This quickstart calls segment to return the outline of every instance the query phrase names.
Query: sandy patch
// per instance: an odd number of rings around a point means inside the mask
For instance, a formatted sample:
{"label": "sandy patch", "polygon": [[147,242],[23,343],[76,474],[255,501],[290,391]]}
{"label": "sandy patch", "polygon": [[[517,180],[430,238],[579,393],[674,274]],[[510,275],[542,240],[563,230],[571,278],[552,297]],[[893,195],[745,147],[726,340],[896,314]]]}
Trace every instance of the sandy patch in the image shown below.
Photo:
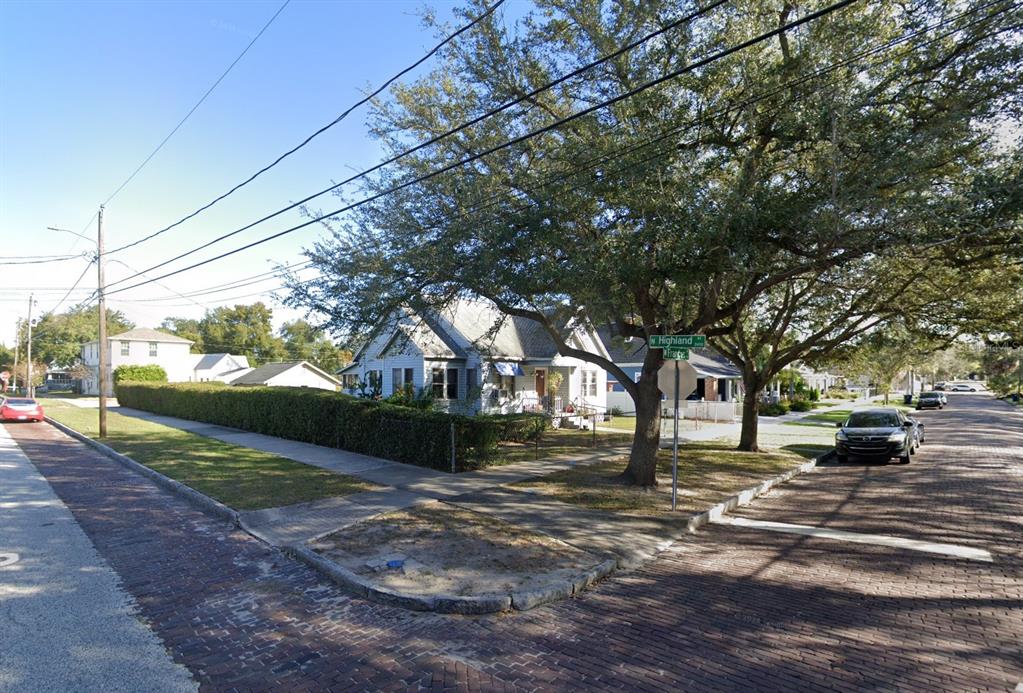
{"label": "sandy patch", "polygon": [[311,548],[333,561],[389,589],[414,595],[447,594],[467,596],[538,588],[554,581],[569,579],[600,563],[598,558],[551,537],[527,531],[497,519],[438,502],[379,516],[352,526],[310,544]]}

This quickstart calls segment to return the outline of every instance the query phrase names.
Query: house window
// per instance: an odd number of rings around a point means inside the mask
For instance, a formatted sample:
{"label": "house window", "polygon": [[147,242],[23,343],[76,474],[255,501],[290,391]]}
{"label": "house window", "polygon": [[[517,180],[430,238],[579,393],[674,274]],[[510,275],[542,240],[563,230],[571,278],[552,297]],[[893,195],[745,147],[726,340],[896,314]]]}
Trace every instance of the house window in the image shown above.
{"label": "house window", "polygon": [[395,394],[404,390],[412,394],[414,383],[414,369],[410,368],[392,368],[392,393]]}
{"label": "house window", "polygon": [[447,399],[458,399],[458,369],[454,368],[449,368],[447,371],[447,381],[446,385],[447,389]]}
{"label": "house window", "polygon": [[477,372],[475,368],[466,369],[466,398],[470,396],[472,390],[478,387]]}
{"label": "house window", "polygon": [[367,373],[368,385],[370,390],[378,393],[382,393],[382,370],[369,370]]}
{"label": "house window", "polygon": [[359,378],[358,374],[343,374],[342,377],[342,382],[344,389],[349,390],[354,390],[358,388]]}
{"label": "house window", "polygon": [[126,341],[120,341],[120,356],[129,356],[130,343]]}
{"label": "house window", "polygon": [[[157,357],[158,342],[149,342],[149,357]],[[123,346],[122,348],[122,354],[124,351]]]}
{"label": "house window", "polygon": [[432,394],[435,399],[447,399],[451,400],[458,399],[458,368],[442,368],[436,367],[432,369]]}
{"label": "house window", "polygon": [[581,373],[582,378],[581,389],[582,396],[587,397],[596,397],[597,393],[597,372],[590,370],[583,370]]}

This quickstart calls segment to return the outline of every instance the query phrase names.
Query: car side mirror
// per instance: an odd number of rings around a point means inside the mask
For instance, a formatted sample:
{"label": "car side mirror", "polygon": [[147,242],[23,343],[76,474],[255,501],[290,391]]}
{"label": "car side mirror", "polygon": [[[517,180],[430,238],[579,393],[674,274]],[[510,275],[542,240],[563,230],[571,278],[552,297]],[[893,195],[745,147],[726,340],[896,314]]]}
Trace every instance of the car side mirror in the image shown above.
{"label": "car side mirror", "polygon": [[838,428],[842,428],[844,424],[844,422],[836,422],[835,426]]}
{"label": "car side mirror", "polygon": [[910,428],[913,426],[913,422],[908,420],[904,422],[903,421],[902,427],[905,428]]}

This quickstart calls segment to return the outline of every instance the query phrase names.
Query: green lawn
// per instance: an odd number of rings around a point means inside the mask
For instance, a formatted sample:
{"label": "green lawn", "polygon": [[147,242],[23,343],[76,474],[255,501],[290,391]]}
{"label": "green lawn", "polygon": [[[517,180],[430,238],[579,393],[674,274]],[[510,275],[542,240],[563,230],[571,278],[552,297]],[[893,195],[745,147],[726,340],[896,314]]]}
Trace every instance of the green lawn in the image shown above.
{"label": "green lawn", "polygon": [[[679,510],[689,513],[702,511],[732,494],[801,464],[806,459],[791,452],[778,450],[758,453],[737,452],[732,443],[720,442],[687,443],[680,451],[679,476]],[[642,489],[623,484],[619,477],[626,464],[625,458],[572,468],[543,477],[520,482],[514,486],[533,489],[557,500],[593,509],[641,515],[662,515],[670,512],[671,486],[671,450],[661,450],[658,459],[659,485],[653,489]]]}
{"label": "green lawn", "polygon": [[[271,454],[235,445],[112,412],[108,413],[108,437],[102,441],[119,452],[238,510],[246,510],[280,506],[375,489],[375,486],[352,477],[338,474]],[[46,415],[92,438],[98,438],[98,410],[81,408],[58,402],[44,402]]]}

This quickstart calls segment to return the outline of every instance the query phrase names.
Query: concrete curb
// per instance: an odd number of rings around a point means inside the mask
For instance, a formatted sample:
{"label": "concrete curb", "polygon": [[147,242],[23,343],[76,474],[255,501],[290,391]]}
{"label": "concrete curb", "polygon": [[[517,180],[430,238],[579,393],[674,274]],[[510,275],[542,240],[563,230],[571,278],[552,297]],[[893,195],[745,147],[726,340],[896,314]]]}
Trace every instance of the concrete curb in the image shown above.
{"label": "concrete curb", "polygon": [[184,499],[203,511],[241,528],[239,513],[216,500],[190,487],[160,473],[114,450],[108,446],[89,437],[49,417],[45,417],[45,421],[57,429],[95,449],[101,453],[149,479],[161,487]]}
{"label": "concrete curb", "polygon": [[416,611],[430,611],[449,614],[476,615],[507,611],[513,609],[521,611],[528,610],[547,603],[570,597],[613,572],[617,565],[615,560],[607,560],[568,581],[562,580],[541,588],[505,594],[496,593],[468,596],[442,594],[425,596],[401,593],[378,586],[354,572],[302,545],[289,545],[281,548],[285,553],[325,575],[348,592],[356,596],[388,605]]}
{"label": "concrete curb", "polygon": [[562,580],[537,589],[517,591],[506,595],[492,594],[473,596],[435,595],[429,596],[405,594],[379,587],[348,569],[322,556],[306,546],[296,545],[281,547],[284,552],[325,575],[351,594],[385,604],[411,610],[474,615],[513,610],[523,611],[574,596],[618,570],[636,568],[670,547],[687,534],[695,533],[698,528],[739,507],[744,506],[773,488],[801,474],[811,471],[820,463],[835,456],[835,451],[831,450],[822,456],[810,460],[790,470],[731,496],[707,510],[690,518],[685,528],[661,542],[655,552],[650,555],[629,560],[623,557],[611,558],[569,580]]}
{"label": "concrete curb", "polygon": [[786,482],[794,477],[813,470],[820,463],[835,456],[835,451],[832,449],[820,457],[812,459],[797,467],[742,491],[728,498],[705,511],[690,518],[687,527],[687,533],[695,533],[697,529],[719,518],[731,510],[747,505],[756,498],[766,493],[776,486]]}

